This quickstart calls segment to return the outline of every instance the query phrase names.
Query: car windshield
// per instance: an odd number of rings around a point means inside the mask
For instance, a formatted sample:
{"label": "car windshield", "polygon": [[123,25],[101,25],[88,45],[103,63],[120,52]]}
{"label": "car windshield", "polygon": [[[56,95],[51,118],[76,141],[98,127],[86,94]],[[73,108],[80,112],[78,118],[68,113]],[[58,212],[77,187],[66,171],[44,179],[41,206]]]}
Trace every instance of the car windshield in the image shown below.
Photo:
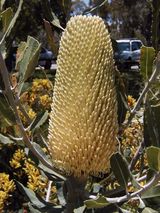
{"label": "car windshield", "polygon": [[121,51],[129,51],[130,49],[130,43],[128,42],[121,42],[119,43],[118,41],[117,47],[118,45],[118,50]]}
{"label": "car windshield", "polygon": [[132,51],[139,50],[141,48],[142,44],[141,42],[132,42]]}

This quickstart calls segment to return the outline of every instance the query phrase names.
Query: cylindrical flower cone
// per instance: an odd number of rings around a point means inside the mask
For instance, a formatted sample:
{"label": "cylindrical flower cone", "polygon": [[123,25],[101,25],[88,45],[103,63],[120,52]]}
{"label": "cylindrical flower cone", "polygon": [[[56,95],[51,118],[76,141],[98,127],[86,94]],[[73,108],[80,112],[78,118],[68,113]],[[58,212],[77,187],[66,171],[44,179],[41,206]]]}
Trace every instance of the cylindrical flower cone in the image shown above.
{"label": "cylindrical flower cone", "polygon": [[110,165],[109,162],[110,157],[116,149],[116,137],[118,128],[117,117],[117,104],[114,77],[114,69],[113,52],[110,37],[105,25],[102,19],[96,16],[75,16],[70,19],[64,32],[61,39],[59,53],[57,61],[57,71],[54,89],[53,101],[49,124],[49,148],[55,166],[67,174],[77,177],[86,177],[91,174],[98,175],[99,172],[104,173],[107,171]]}

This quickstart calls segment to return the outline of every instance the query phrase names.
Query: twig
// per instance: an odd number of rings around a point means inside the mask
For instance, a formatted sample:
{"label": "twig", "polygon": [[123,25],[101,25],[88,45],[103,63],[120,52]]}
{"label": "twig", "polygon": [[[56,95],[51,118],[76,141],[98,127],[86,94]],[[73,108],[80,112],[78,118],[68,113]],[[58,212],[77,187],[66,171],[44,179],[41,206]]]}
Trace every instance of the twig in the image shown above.
{"label": "twig", "polygon": [[150,181],[144,186],[142,186],[144,187],[140,189],[135,192],[132,193],[128,195],[120,196],[122,197],[107,198],[105,199],[110,203],[117,203],[124,202],[128,200],[137,196],[139,196],[152,187],[160,178],[160,172],[159,172],[157,173],[156,173]]}
{"label": "twig", "polygon": [[137,150],[134,157],[132,159],[129,165],[129,169],[132,170],[133,170],[133,169],[135,165],[142,153],[144,146],[144,141],[140,143],[140,145]]}
{"label": "twig", "polygon": [[52,182],[54,181],[49,181],[48,183],[48,187],[46,197],[46,202],[49,202],[50,194],[51,194],[51,190]]}
{"label": "twig", "polygon": [[26,133],[22,122],[19,116],[17,108],[15,101],[15,98],[11,88],[11,84],[9,80],[9,76],[8,71],[7,69],[1,53],[0,54],[0,71],[4,82],[6,95],[11,106],[12,106],[14,114],[15,114],[16,121],[19,128],[21,132],[24,142],[26,145],[32,152],[44,165],[52,170],[55,176],[63,180],[67,179],[63,176],[54,171],[55,169],[51,164],[46,161],[40,153],[36,150],[32,144],[32,143],[29,139],[27,134]]}

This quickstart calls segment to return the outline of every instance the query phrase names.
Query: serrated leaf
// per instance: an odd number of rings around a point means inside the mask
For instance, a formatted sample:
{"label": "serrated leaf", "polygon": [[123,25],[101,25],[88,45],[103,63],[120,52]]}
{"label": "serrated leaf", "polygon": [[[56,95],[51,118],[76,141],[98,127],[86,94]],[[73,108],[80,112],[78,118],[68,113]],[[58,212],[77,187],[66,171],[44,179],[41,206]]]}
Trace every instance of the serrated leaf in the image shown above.
{"label": "serrated leaf", "polygon": [[45,112],[39,113],[36,117],[31,125],[30,130],[33,131],[40,127],[41,126],[45,123],[49,115],[49,114],[46,110]]}
{"label": "serrated leaf", "polygon": [[148,147],[146,151],[147,155],[148,164],[150,168],[156,171],[160,171],[160,148],[152,146],[150,147]]}
{"label": "serrated leaf", "polygon": [[144,208],[146,209],[143,209],[142,213],[157,213],[159,212],[155,210],[148,207]]}
{"label": "serrated leaf", "polygon": [[110,159],[110,162],[112,170],[116,178],[120,185],[126,188],[130,177],[130,174],[127,163],[121,154],[117,152],[118,153],[113,154]]}
{"label": "serrated leaf", "polygon": [[18,8],[14,16],[10,22],[10,23],[7,29],[4,34],[2,39],[0,43],[1,46],[4,41],[5,43],[5,39],[10,35],[11,31],[13,28],[16,22],[22,7],[23,1],[24,0],[20,0],[19,3]]}
{"label": "serrated leaf", "polygon": [[84,201],[85,206],[89,209],[96,208],[102,208],[108,206],[110,204],[104,196],[99,196],[95,199],[92,199]]}
{"label": "serrated leaf", "polygon": [[11,7],[8,8],[1,13],[2,20],[3,30],[4,34],[6,32],[13,17],[13,11]]}
{"label": "serrated leaf", "polygon": [[148,80],[152,73],[153,63],[153,62],[155,58],[155,49],[152,47],[150,47],[142,46],[141,49],[140,67],[140,71],[143,76],[145,80]]}
{"label": "serrated leaf", "polygon": [[45,20],[44,21],[44,25],[47,36],[48,42],[50,46],[52,51],[55,55],[56,57],[58,53],[58,45],[57,47],[56,42],[54,38],[54,34],[53,34],[51,26],[49,22]]}
{"label": "serrated leaf", "polygon": [[151,198],[160,197],[160,185],[156,185],[158,186],[154,186],[149,189],[142,194],[141,197],[143,199],[147,199]]}
{"label": "serrated leaf", "polygon": [[20,42],[20,43],[17,50],[16,55],[16,66],[19,66],[17,64],[21,61],[24,56],[23,57],[24,53],[24,52],[27,47],[27,43],[23,41],[24,42]]}
{"label": "serrated leaf", "polygon": [[3,96],[0,96],[0,114],[2,118],[3,116],[3,122],[4,120],[5,124],[9,126],[17,124],[16,123],[16,121],[13,110],[12,109],[9,104]]}
{"label": "serrated leaf", "polygon": [[2,134],[0,134],[0,143],[5,144],[10,144],[14,143],[9,137],[5,136]]}
{"label": "serrated leaf", "polygon": [[16,69],[18,69],[19,73],[19,78],[20,82],[23,82],[27,80],[34,71],[36,66],[37,66],[40,52],[41,45],[37,40],[30,36],[28,36],[27,41],[26,43],[22,43],[18,53],[18,57],[16,61]]}

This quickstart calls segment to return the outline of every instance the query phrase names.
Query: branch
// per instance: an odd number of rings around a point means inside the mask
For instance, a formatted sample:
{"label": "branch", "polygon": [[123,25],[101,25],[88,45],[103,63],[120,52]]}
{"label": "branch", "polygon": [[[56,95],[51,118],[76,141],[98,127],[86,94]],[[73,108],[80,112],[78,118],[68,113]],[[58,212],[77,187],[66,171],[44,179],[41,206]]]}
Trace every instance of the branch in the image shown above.
{"label": "branch", "polygon": [[153,186],[160,178],[160,172],[157,172],[149,182],[144,186],[142,187],[144,188],[139,189],[139,190],[128,195],[126,195],[119,197],[110,198],[106,198],[107,201],[111,203],[117,203],[124,202],[128,200],[137,196],[139,196],[145,192]]}
{"label": "branch", "polygon": [[129,165],[129,169],[132,170],[133,170],[133,169],[139,158],[142,154],[144,146],[144,141],[140,143],[140,145],[137,150]]}
{"label": "branch", "polygon": [[22,122],[19,116],[16,103],[15,100],[15,98],[11,88],[11,84],[9,80],[9,76],[8,71],[7,69],[1,53],[0,54],[0,71],[4,82],[5,88],[5,92],[9,102],[12,107],[13,110],[15,115],[16,121],[22,135],[24,142],[26,145],[32,152],[44,165],[52,170],[55,176],[63,180],[67,179],[63,176],[54,171],[55,169],[51,164],[46,161],[40,153],[33,147],[32,143],[29,139],[28,135],[26,133]]}

